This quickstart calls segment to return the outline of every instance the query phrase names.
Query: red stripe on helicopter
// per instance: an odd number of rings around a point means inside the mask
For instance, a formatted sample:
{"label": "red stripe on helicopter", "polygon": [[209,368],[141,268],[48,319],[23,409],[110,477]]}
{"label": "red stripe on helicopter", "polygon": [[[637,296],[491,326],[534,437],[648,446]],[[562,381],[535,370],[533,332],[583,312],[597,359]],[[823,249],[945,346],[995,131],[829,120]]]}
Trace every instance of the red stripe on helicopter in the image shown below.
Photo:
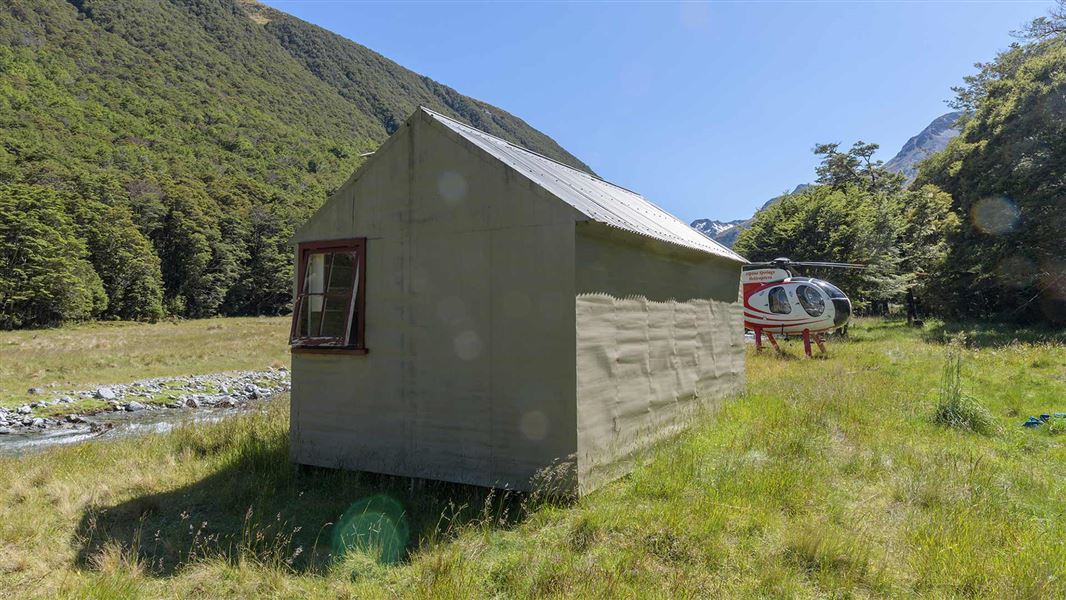
{"label": "red stripe on helicopter", "polygon": [[814,322],[822,320],[830,317],[801,317],[793,319],[785,318],[775,318],[774,316],[766,317],[746,312],[744,314],[746,318],[757,319],[784,324],[796,323],[806,321]]}

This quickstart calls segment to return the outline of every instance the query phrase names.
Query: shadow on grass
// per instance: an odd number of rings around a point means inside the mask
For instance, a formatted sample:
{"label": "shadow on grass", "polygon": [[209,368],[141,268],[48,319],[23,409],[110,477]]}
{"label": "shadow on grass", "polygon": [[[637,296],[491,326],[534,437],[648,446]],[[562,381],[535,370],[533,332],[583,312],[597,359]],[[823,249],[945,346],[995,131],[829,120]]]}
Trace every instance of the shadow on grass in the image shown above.
{"label": "shadow on grass", "polygon": [[1049,343],[1054,344],[1066,344],[1066,329],[1043,326],[1025,326],[1002,322],[946,322],[932,324],[925,328],[921,334],[924,341],[934,343],[948,343],[961,334],[965,335],[967,345],[976,348],[992,348],[1006,346],[1014,343],[1037,344]]}
{"label": "shadow on grass", "polygon": [[[196,433],[191,453],[178,442],[179,455],[195,461],[198,454],[227,451],[236,457],[225,466],[194,484],[160,493],[149,493],[112,506],[92,506],[85,511],[77,529],[79,567],[98,569],[101,557],[116,550],[137,556],[144,568],[155,576],[171,576],[199,558],[216,558],[235,564],[248,559],[305,573],[324,573],[338,556],[338,533],[350,545],[357,533],[377,539],[364,540],[384,564],[406,560],[413,551],[450,538],[464,525],[507,529],[521,522],[538,501],[526,494],[495,491],[486,488],[338,470],[296,467],[289,462],[287,434],[279,430],[263,439],[251,431],[236,441],[226,440],[225,432],[208,439]],[[389,512],[388,539],[383,539],[381,519],[366,522],[367,515],[377,517]],[[365,531],[344,531],[335,524],[343,522],[353,529],[361,518]]]}

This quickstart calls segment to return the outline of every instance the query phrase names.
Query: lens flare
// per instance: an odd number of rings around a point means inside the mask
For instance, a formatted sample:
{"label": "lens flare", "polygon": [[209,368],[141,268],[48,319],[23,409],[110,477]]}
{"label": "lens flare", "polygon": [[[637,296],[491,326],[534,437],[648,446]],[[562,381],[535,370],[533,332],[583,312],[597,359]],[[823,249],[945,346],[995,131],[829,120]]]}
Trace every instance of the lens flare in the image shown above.
{"label": "lens flare", "polygon": [[395,564],[403,559],[409,536],[409,529],[402,505],[391,497],[376,495],[355,502],[346,510],[331,531],[331,545],[334,557],[341,559],[350,552],[365,552],[375,557],[383,564]]}
{"label": "lens flare", "polygon": [[438,176],[437,184],[438,190],[443,200],[449,205],[454,206],[463,202],[466,198],[468,190],[468,185],[465,177],[461,174],[451,171],[445,171]]}
{"label": "lens flare", "polygon": [[541,411],[533,410],[522,415],[520,422],[520,430],[527,439],[534,441],[539,441],[544,439],[548,433],[549,425],[548,418]]}
{"label": "lens flare", "polygon": [[453,343],[456,354],[464,361],[470,361],[480,356],[482,352],[482,342],[477,333],[471,330],[460,332],[455,338]]}
{"label": "lens flare", "polygon": [[1012,232],[1017,225],[1020,214],[1019,210],[1013,201],[1003,196],[995,196],[980,200],[974,205],[971,211],[971,218],[976,228],[984,233],[994,235],[1002,235]]}

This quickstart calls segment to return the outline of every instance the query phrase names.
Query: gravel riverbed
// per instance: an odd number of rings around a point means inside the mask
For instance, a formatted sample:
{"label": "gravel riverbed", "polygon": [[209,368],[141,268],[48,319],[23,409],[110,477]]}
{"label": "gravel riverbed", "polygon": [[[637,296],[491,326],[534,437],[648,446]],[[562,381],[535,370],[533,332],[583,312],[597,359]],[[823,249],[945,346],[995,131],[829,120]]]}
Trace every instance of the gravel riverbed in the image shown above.
{"label": "gravel riverbed", "polygon": [[[242,371],[140,380],[127,384],[102,386],[60,394],[16,407],[0,407],[0,435],[23,434],[68,428],[85,428],[98,429],[105,426],[86,418],[103,412],[186,411],[204,408],[225,409],[238,409],[254,401],[263,400],[288,390],[290,386],[290,374],[286,367],[261,371]],[[30,389],[30,393],[41,396],[44,390]]]}

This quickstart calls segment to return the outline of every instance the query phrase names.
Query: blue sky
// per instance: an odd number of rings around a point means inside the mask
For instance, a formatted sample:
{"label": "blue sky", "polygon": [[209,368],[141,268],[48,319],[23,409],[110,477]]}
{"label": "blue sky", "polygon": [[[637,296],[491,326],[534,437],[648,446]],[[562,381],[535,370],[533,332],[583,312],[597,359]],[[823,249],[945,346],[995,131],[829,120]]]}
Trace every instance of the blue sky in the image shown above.
{"label": "blue sky", "polygon": [[1009,32],[1048,10],[1051,1],[970,2],[548,3],[372,3],[337,0],[265,0],[270,5],[356,41],[413,70],[515,114],[552,137],[605,178],[636,191],[685,220],[705,217],[725,220],[748,217],[768,199],[814,177],[814,143],[863,141],[881,143],[880,159],[889,160],[909,138],[949,109],[944,102],[976,61],[988,60],[1012,41]]}

